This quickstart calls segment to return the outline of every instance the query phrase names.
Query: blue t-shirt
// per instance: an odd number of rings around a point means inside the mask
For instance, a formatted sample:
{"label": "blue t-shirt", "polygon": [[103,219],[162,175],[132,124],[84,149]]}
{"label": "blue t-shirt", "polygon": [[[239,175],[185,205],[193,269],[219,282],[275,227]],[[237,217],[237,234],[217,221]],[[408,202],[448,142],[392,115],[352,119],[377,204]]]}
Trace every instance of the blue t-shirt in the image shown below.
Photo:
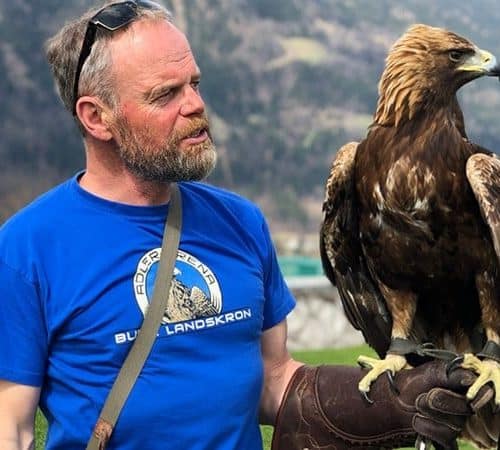
{"label": "blue t-shirt", "polygon": [[[99,198],[81,189],[76,176],[42,196],[10,219],[0,230],[0,379],[41,387],[40,407],[49,421],[47,448],[68,450],[84,448],[105,399],[143,320],[146,307],[151,299],[168,205],[147,207],[124,205]],[[262,450],[262,445],[258,423],[258,413],[263,371],[260,347],[261,332],[281,322],[295,305],[281,274],[266,223],[258,208],[235,194],[201,183],[180,183],[183,206],[183,226],[171,291],[161,327],[151,353],[123,409],[108,448],[124,450],[150,449],[217,450]]]}

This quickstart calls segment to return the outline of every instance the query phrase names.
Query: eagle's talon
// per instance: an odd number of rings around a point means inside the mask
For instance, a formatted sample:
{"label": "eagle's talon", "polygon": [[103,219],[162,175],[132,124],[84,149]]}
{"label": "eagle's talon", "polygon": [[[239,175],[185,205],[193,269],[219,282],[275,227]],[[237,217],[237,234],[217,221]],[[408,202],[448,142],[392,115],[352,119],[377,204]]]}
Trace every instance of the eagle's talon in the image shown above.
{"label": "eagle's talon", "polygon": [[374,404],[374,401],[369,397],[368,392],[360,390],[360,393],[363,399],[370,405]]}
{"label": "eagle's talon", "polygon": [[461,367],[462,364],[464,360],[464,356],[463,355],[459,355],[447,364],[446,369],[446,375],[448,379],[450,375],[454,370],[455,370]]}
{"label": "eagle's talon", "polygon": [[[366,367],[370,369],[358,383],[358,388],[361,393],[368,393],[372,384],[379,377],[385,373],[390,372],[389,382],[392,389],[396,392],[392,376],[397,372],[407,367],[406,359],[401,355],[389,354],[382,360],[360,355],[358,358],[358,363],[362,367]],[[367,400],[371,405],[371,401]]]}
{"label": "eagle's talon", "polygon": [[475,355],[469,353],[464,355],[464,359],[461,365],[462,368],[471,370],[479,376],[468,389],[466,396],[468,400],[472,400],[477,397],[481,388],[488,384],[493,387],[494,393],[494,404],[499,407],[500,403],[500,363],[492,359],[486,358],[481,360]]}
{"label": "eagle's talon", "polygon": [[397,396],[401,395],[400,394],[400,392],[395,383],[394,377],[394,373],[392,371],[388,370],[385,372],[388,379],[390,388],[393,393]]}
{"label": "eagle's talon", "polygon": [[358,359],[357,364],[363,369],[371,369],[371,366],[367,363],[363,361],[359,360]]}

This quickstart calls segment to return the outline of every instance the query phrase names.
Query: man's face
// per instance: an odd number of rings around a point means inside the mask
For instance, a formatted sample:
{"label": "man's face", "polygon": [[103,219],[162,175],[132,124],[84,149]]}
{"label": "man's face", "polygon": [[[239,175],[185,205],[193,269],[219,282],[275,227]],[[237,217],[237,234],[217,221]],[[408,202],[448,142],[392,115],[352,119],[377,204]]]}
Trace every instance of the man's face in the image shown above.
{"label": "man's face", "polygon": [[200,74],[187,41],[183,34],[166,21],[138,21],[112,43],[113,66],[119,106],[110,124],[119,153],[125,165],[130,172],[143,180],[163,182],[197,180],[205,178],[215,166],[216,155],[203,102],[198,90]]}

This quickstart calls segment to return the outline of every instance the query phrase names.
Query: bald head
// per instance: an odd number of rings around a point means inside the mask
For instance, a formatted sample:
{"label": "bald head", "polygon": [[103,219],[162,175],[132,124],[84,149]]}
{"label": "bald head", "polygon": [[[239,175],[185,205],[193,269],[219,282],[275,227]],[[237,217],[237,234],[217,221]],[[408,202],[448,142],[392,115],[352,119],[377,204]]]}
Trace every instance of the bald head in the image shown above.
{"label": "bald head", "polygon": [[129,95],[154,98],[155,92],[163,89],[167,89],[181,81],[189,82],[193,75],[199,76],[199,71],[186,36],[169,21],[146,21],[136,21],[128,30],[109,43],[109,47],[111,55],[111,69],[118,97],[123,93]]}

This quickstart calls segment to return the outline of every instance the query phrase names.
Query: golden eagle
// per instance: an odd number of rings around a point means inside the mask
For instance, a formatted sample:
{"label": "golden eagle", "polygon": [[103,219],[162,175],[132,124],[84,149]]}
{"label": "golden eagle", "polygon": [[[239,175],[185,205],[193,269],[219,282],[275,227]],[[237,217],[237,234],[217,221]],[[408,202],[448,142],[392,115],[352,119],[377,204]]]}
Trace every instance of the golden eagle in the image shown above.
{"label": "golden eagle", "polygon": [[[485,75],[499,76],[500,70],[493,55],[480,49],[467,39],[447,30],[419,24],[412,26],[390,49],[379,85],[379,99],[374,119],[363,141],[344,145],[337,153],[327,182],[320,239],[321,256],[326,275],[338,288],[346,314],[354,327],[361,330],[368,344],[374,348],[382,360],[360,357],[360,363],[372,368],[360,383],[360,391],[368,393],[371,382],[384,372],[395,373],[420,357],[432,354],[426,343],[466,355],[463,364],[482,374],[467,394],[472,399],[483,384],[494,383],[496,405],[500,401],[500,160],[491,152],[469,141],[456,95],[459,88],[472,80]],[[480,445],[491,446],[493,442],[476,440]]]}

